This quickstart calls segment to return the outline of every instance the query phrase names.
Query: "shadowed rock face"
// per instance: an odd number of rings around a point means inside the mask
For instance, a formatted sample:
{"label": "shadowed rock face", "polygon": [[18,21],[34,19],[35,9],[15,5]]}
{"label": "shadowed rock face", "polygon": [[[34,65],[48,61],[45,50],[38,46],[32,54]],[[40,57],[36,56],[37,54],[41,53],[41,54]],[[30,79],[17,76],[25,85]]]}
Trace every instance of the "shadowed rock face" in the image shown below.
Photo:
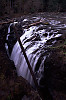
{"label": "shadowed rock face", "polygon": [[52,92],[52,93],[54,100],[58,99],[56,100],[63,100],[60,98],[64,98],[62,99],[65,100],[66,98],[66,43],[65,36],[66,35],[62,36],[62,43],[60,40],[53,46],[55,47],[49,48],[49,50],[51,53],[49,57],[47,57],[47,59],[45,61],[45,77],[46,75],[45,79],[46,78],[47,85],[50,89]]}

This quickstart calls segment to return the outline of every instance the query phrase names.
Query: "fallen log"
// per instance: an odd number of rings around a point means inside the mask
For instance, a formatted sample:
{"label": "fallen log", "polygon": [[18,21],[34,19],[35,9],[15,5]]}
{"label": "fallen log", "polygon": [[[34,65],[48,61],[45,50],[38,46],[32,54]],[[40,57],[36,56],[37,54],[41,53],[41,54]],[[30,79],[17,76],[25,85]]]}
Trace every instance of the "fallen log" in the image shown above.
{"label": "fallen log", "polygon": [[0,25],[8,24],[12,22],[14,22],[14,20],[8,20],[10,21],[5,21],[0,23]]}
{"label": "fallen log", "polygon": [[44,21],[45,20],[40,20],[40,21],[30,24],[27,26],[25,27],[28,28],[32,26],[41,25],[39,24],[45,25],[49,25],[49,23]]}
{"label": "fallen log", "polygon": [[29,27],[41,24],[43,23],[39,21],[40,22],[33,23],[27,26],[28,29]]}

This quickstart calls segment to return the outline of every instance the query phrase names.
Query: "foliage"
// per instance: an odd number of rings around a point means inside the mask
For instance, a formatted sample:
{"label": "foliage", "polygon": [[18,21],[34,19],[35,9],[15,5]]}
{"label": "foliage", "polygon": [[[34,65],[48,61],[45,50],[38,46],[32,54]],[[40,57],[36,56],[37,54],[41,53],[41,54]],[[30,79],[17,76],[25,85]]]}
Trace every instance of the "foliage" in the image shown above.
{"label": "foliage", "polygon": [[8,95],[7,100],[11,100],[11,95]]}
{"label": "foliage", "polygon": [[2,16],[4,14],[10,14],[11,12],[16,13],[32,13],[37,12],[50,11],[54,11],[52,12],[56,11],[54,12],[58,11],[56,12],[62,11],[66,11],[66,0],[0,0],[0,16]]}

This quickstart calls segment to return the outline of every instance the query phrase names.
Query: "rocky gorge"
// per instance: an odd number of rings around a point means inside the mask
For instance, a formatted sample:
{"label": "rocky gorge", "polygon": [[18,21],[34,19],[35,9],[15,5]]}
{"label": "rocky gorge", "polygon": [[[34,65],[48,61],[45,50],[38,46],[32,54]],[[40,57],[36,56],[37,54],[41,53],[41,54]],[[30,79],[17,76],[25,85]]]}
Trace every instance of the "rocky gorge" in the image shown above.
{"label": "rocky gorge", "polygon": [[[35,50],[34,52],[38,51],[36,50],[42,50],[38,53],[41,53],[40,59],[38,59],[38,61],[36,65],[35,71],[37,72],[39,66],[38,66],[41,62],[41,61],[45,55],[47,55],[45,60],[43,64],[44,64],[44,73],[41,74],[44,76],[42,76],[40,81],[40,89],[39,89],[41,93],[40,94],[45,96],[43,97],[42,95],[42,100],[66,100],[66,64],[66,14],[64,13],[41,13],[34,15],[29,15],[17,18],[14,18],[14,22],[20,22],[14,25],[17,27],[17,31],[20,38],[23,34],[23,31],[25,35],[25,32],[22,30],[26,29],[29,31],[31,26],[38,26],[37,31],[33,30],[33,35],[35,31],[35,37],[34,35],[31,39],[30,37],[26,40],[24,40],[24,43],[28,42],[32,40],[32,43],[34,43],[34,41],[38,41],[37,44],[38,45],[38,42],[42,40],[43,41],[45,37],[49,36],[45,40],[46,42],[46,40],[48,41],[43,44],[39,45],[40,46],[39,49]],[[9,55],[11,55],[13,48],[17,40],[16,39],[15,33],[13,28],[13,24],[11,27],[10,35],[9,37],[8,29],[10,22],[9,24],[1,25],[0,26],[0,96],[1,100],[21,100],[24,95],[28,95],[26,96],[30,97],[25,100],[40,100],[40,98],[38,94],[26,80],[20,76],[17,76],[17,72],[14,64],[13,61],[10,60],[8,55],[7,54],[5,47],[5,43],[9,44],[8,45]],[[33,44],[30,44],[30,45],[29,49]],[[7,36],[10,39],[6,39]],[[24,48],[27,50],[28,47]],[[41,31],[44,29],[45,29],[45,31]],[[43,87],[41,87],[41,86],[45,86]],[[59,33],[59,38],[58,36]],[[40,34],[41,32],[41,36]],[[44,51],[45,49],[45,53]],[[48,92],[49,90],[49,94]],[[35,24],[32,24],[33,23]]]}

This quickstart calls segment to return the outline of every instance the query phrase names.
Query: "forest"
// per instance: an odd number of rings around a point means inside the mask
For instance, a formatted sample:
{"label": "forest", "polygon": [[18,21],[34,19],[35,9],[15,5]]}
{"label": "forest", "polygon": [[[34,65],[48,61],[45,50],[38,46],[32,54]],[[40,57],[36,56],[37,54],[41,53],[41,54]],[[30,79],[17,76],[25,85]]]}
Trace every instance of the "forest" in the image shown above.
{"label": "forest", "polygon": [[4,15],[8,15],[17,14],[15,13],[19,14],[17,13],[24,14],[30,13],[43,12],[65,12],[66,10],[66,0],[0,0],[0,16]]}
{"label": "forest", "polygon": [[66,0],[0,0],[0,100],[66,100]]}

